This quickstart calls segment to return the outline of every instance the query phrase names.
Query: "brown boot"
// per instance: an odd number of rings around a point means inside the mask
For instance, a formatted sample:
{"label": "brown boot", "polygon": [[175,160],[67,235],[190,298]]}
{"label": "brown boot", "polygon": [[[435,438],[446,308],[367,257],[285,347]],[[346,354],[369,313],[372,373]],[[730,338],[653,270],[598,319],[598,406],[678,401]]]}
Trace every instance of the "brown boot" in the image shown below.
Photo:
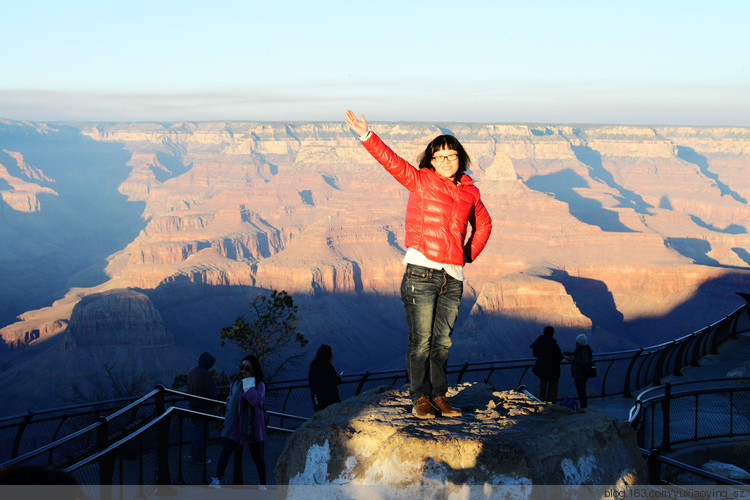
{"label": "brown boot", "polygon": [[459,417],[463,414],[460,410],[451,406],[446,396],[438,398],[434,400],[434,404],[440,412],[442,417]]}
{"label": "brown boot", "polygon": [[428,419],[433,418],[436,416],[432,406],[428,397],[423,394],[415,403],[412,410],[412,414],[416,417],[422,419]]}

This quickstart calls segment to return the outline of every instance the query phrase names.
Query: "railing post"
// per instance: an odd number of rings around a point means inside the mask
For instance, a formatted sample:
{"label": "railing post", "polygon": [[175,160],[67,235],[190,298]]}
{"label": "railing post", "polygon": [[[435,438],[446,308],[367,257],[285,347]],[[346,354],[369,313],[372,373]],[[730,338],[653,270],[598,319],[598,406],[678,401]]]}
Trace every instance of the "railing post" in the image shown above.
{"label": "railing post", "polygon": [[670,424],[671,396],[671,384],[667,382],[664,386],[665,395],[662,403],[662,441],[659,450],[669,450],[671,441]]}
{"label": "railing post", "polygon": [[465,362],[461,368],[458,375],[457,379],[456,384],[460,384],[465,373],[469,366],[469,362]]}
{"label": "railing post", "polygon": [[18,458],[19,454],[20,444],[25,430],[35,414],[33,412],[29,411],[19,426],[14,442],[10,459]]}
{"label": "railing post", "polygon": [[696,367],[700,366],[699,359],[708,353],[705,347],[706,341],[708,334],[707,335],[708,328],[706,327],[699,331],[698,334],[699,339],[698,344],[698,348],[694,352],[692,363],[692,366]]}
{"label": "railing post", "polygon": [[[286,396],[283,404],[280,413],[285,414],[288,401],[292,393],[292,389],[290,386],[287,390]],[[280,419],[280,424],[279,424],[282,428],[284,425],[284,418],[283,415]],[[314,403],[313,405],[313,411],[314,409]]]}
{"label": "railing post", "polygon": [[729,420],[730,418],[729,426],[729,430],[730,438],[734,438],[734,391],[729,391]]}
{"label": "railing post", "polygon": [[632,397],[631,386],[631,378],[633,369],[636,361],[640,356],[643,351],[642,347],[636,352],[628,366],[624,379],[623,393],[623,397],[627,398]]}
{"label": "railing post", "polygon": [[[171,480],[169,466],[169,434],[172,412],[157,423],[157,484],[162,485],[171,485]],[[164,392],[160,391],[157,396],[157,412],[160,398],[163,407],[163,396]],[[161,410],[160,414],[165,413]]]}
{"label": "railing post", "polygon": [[526,374],[529,370],[531,367],[531,365],[526,365],[523,370],[519,379],[516,384],[516,386],[520,386],[523,385],[523,378],[524,380]]}
{"label": "railing post", "polygon": [[[112,453],[108,453],[99,459],[99,474],[100,494],[101,498],[107,500],[111,498],[111,485],[113,484],[114,466],[114,457]],[[98,435],[97,450],[101,451],[107,448],[109,440],[108,432],[109,430],[109,422],[106,417],[100,416],[98,420],[100,426],[98,430]]]}
{"label": "railing post", "polygon": [[160,384],[154,388],[158,391],[155,397],[155,410],[157,414],[161,415],[166,411],[165,400],[165,387]]}
{"label": "railing post", "polygon": [[484,381],[484,383],[489,383],[490,380],[493,373],[494,373],[495,369],[494,367],[489,367],[487,376]]}
{"label": "railing post", "polygon": [[[646,417],[645,413],[646,409],[643,405],[639,405],[638,411],[636,416],[636,420],[631,423],[636,426],[636,437],[637,441],[640,446],[645,447],[646,433]],[[650,409],[652,416],[653,421],[653,411],[654,410]],[[652,447],[653,445],[653,435],[652,437]],[[636,404],[640,403],[640,401],[637,401]]]}
{"label": "railing post", "polygon": [[654,385],[658,385],[661,383],[661,379],[665,373],[664,368],[666,360],[675,348],[676,342],[672,341],[668,346],[664,347],[658,355],[654,372],[654,379],[650,382]]}
{"label": "railing post", "polygon": [[[184,430],[184,423],[185,417],[182,415],[178,415],[178,455],[177,478],[177,484],[185,484],[183,472],[183,452]],[[205,435],[204,434],[203,449],[204,458],[205,457],[206,447]],[[195,430],[193,426],[197,425],[191,418],[189,422],[191,426],[191,430]],[[197,457],[192,457],[190,458],[194,459]],[[191,446],[192,444],[192,438],[191,440]],[[204,468],[205,470],[205,463]]]}
{"label": "railing post", "polygon": [[359,383],[355,393],[357,395],[359,395],[364,385],[368,379],[370,375],[370,371],[366,372],[365,373]]}
{"label": "railing post", "polygon": [[661,463],[658,459],[660,453],[658,449],[654,449],[649,451],[647,458],[648,478],[648,483],[652,485],[656,485],[661,484],[661,479],[660,475],[661,467]]}
{"label": "railing post", "polygon": [[723,323],[718,324],[713,326],[710,330],[711,334],[711,339],[710,354],[718,354],[718,345],[722,342],[719,342],[718,338],[720,329]]}

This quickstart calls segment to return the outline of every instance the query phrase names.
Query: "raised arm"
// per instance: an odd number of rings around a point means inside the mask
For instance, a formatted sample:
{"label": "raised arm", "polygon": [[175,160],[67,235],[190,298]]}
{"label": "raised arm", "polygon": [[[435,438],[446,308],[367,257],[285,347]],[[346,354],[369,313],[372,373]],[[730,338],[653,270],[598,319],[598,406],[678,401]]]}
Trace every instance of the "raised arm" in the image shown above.
{"label": "raised arm", "polygon": [[382,141],[374,132],[368,133],[369,131],[364,115],[360,115],[359,120],[351,110],[347,110],[346,115],[346,123],[355,133],[359,135],[363,145],[368,152],[399,182],[412,192],[417,187],[417,174],[418,170],[394,152],[386,145]]}
{"label": "raised arm", "polygon": [[359,136],[365,135],[368,131],[368,127],[364,115],[360,115],[359,120],[356,116],[351,110],[347,110],[345,117],[346,124]]}

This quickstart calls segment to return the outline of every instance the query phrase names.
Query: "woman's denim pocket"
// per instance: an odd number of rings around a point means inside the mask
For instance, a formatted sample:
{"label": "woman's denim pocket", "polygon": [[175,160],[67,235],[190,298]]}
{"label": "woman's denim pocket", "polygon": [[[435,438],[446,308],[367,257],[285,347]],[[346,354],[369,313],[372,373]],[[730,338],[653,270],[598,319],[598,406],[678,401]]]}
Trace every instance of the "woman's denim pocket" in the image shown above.
{"label": "woman's denim pocket", "polygon": [[405,273],[404,279],[410,282],[429,282],[433,278],[433,274],[435,270],[425,267],[412,264],[408,264]]}

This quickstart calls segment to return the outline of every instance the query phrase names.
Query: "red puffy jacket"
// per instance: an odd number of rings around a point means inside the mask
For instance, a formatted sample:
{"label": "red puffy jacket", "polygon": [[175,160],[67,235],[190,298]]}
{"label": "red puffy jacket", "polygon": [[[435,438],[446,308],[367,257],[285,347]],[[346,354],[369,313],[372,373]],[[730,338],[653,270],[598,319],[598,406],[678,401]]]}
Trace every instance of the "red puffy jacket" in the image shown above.
{"label": "red puffy jacket", "polygon": [[[407,248],[414,248],[431,260],[443,264],[462,265],[474,261],[486,244],[491,232],[491,219],[480,198],[480,193],[469,176],[464,174],[457,185],[429,168],[417,169],[395,153],[374,133],[370,134],[362,143],[369,153],[398,181],[410,191],[406,213],[406,229],[405,244]],[[466,240],[468,223],[473,229],[471,236]]]}

